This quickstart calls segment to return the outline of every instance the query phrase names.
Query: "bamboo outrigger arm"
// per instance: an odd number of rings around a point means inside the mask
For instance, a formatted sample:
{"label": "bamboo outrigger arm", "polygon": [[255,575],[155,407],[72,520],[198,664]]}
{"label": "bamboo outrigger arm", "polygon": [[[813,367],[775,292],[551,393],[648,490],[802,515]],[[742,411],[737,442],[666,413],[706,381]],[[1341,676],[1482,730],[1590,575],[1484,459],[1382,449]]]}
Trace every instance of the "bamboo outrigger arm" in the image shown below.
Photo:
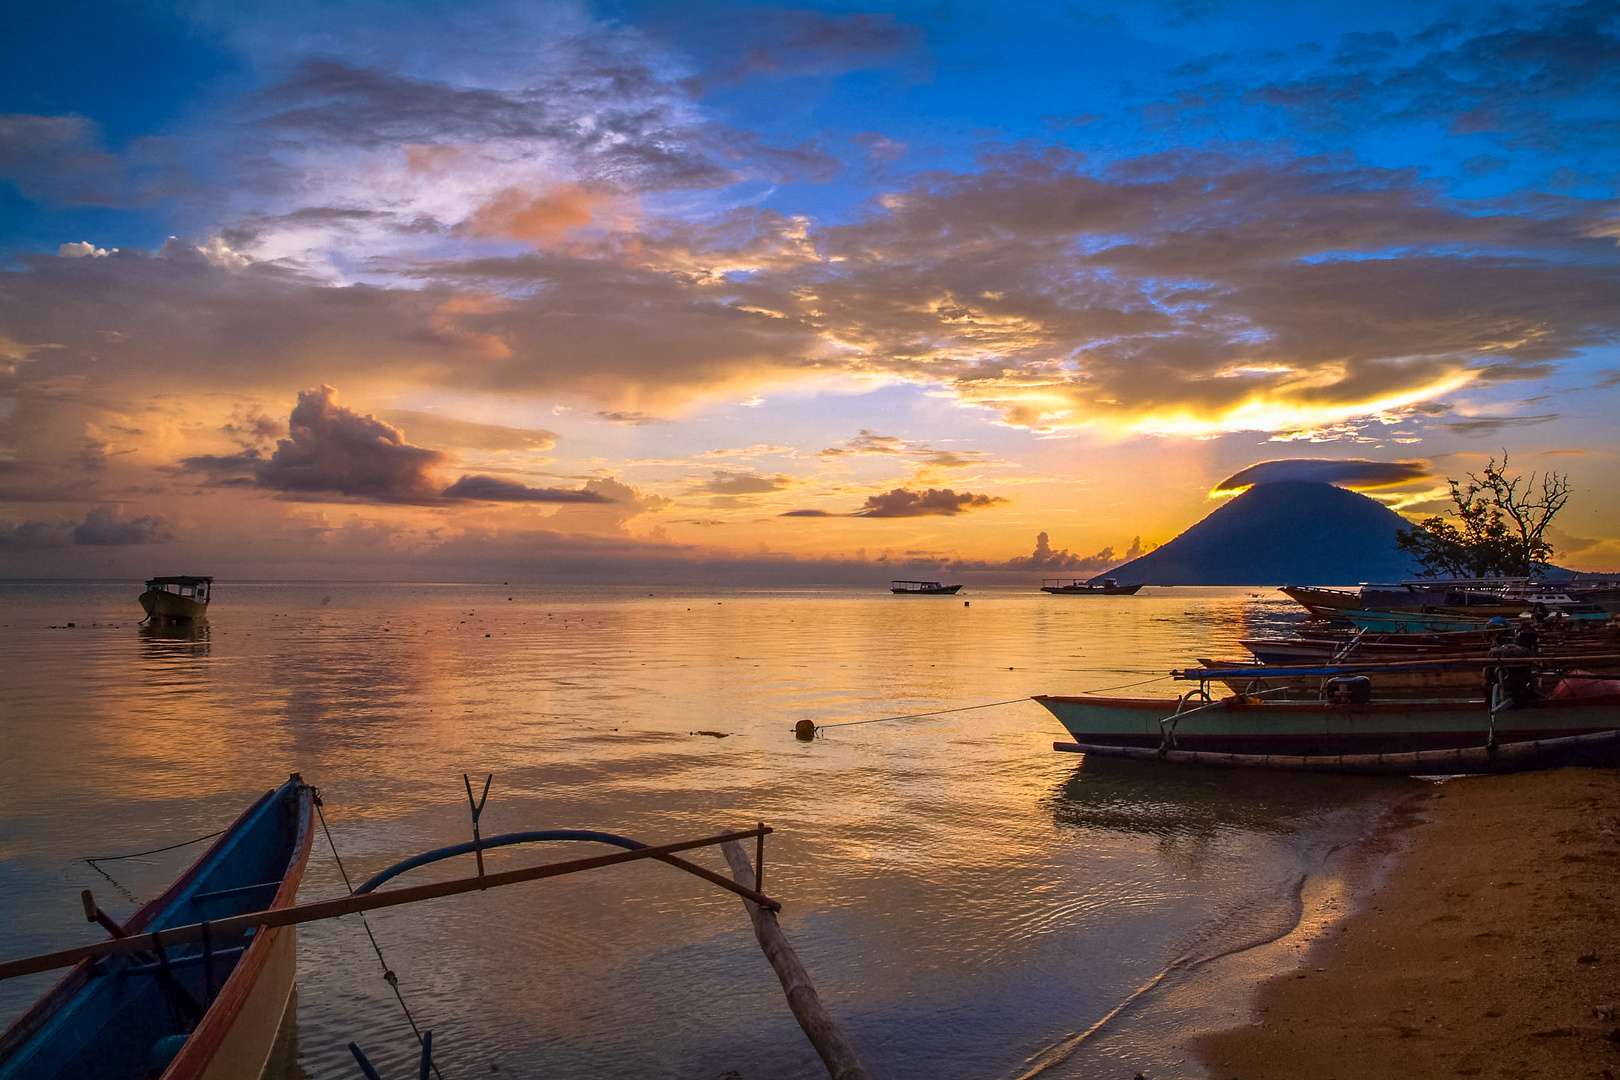
{"label": "bamboo outrigger arm", "polygon": [[[783,905],[755,889],[677,857],[673,853],[769,834],[774,830],[762,824],[753,829],[675,843],[641,846],[615,853],[385,891],[358,891],[348,896],[137,934],[44,954],[0,962],[0,980],[71,966],[87,958],[147,952],[161,954],[164,949],[183,943],[250,932],[259,927],[286,926],[563,875],[645,859],[666,862],[735,893],[775,913]],[[390,870],[396,874],[421,862],[410,860]],[[475,850],[469,845],[457,845],[455,849],[440,849],[452,853]],[[639,843],[620,836],[606,842]],[[485,849],[504,837],[479,842]],[[612,834],[594,834],[588,838],[598,840]],[[375,889],[376,878],[361,887]],[[576,833],[567,839],[586,839]]]}

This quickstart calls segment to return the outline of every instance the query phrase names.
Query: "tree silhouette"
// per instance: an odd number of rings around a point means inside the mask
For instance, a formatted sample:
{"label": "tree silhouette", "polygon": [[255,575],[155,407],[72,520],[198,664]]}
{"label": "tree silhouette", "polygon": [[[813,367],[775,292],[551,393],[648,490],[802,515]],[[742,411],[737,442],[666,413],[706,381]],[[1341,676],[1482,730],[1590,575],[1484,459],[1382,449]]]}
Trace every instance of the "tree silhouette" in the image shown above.
{"label": "tree silhouette", "polygon": [[1492,457],[1480,476],[1469,473],[1466,486],[1448,477],[1454,510],[1448,512],[1461,526],[1437,515],[1397,533],[1396,547],[1413,555],[1423,567],[1421,576],[1480,577],[1500,576],[1525,577],[1544,575],[1554,548],[1544,537],[1550,522],[1568,501],[1570,490],[1567,476],[1550,471],[1539,477],[1533,472],[1528,478],[1509,472],[1509,457],[1505,450],[1500,468]]}

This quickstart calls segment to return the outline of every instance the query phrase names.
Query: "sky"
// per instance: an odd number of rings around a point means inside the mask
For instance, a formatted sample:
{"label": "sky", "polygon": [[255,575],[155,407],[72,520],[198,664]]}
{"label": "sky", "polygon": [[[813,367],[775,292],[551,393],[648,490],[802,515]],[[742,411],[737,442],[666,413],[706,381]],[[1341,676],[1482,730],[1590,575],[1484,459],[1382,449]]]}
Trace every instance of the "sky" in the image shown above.
{"label": "sky", "polygon": [[1550,534],[1563,567],[1620,570],[1620,2],[1526,4],[1222,2],[832,4],[460,2],[66,2],[19,9],[0,43],[0,576],[594,580],[807,584],[914,576],[1092,575],[1171,539],[1256,478],[1318,478],[1363,491],[1415,519],[1443,509],[1448,483],[1503,457],[1530,482],[1556,471],[1573,491]]}

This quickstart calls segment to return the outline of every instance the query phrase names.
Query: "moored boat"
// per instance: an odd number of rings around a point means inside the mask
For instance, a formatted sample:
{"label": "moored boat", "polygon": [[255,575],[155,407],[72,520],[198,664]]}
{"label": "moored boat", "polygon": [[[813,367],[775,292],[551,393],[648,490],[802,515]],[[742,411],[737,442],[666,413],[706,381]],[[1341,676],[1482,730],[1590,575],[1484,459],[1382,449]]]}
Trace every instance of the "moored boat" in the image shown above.
{"label": "moored boat", "polygon": [[[203,942],[142,953],[84,960],[0,1035],[0,1080],[68,1080],[86,1076],[100,1080],[223,1080],[261,1076],[292,995],[295,967],[295,927],[287,926],[205,938]],[[286,783],[262,796],[171,886],[120,926],[95,908],[86,893],[87,913],[121,937],[293,905],[312,841],[312,792],[295,773]]]}
{"label": "moored boat", "polygon": [[139,599],[149,619],[155,624],[197,622],[206,619],[212,590],[213,577],[169,576],[149,579]]}
{"label": "moored boat", "polygon": [[891,584],[891,592],[898,595],[955,595],[963,586],[959,584],[944,584],[937,581],[893,580]]}
{"label": "moored boat", "polygon": [[1144,583],[1121,585],[1113,578],[1087,581],[1079,579],[1068,579],[1057,578],[1044,580],[1040,591],[1056,595],[1133,595],[1143,587]]}
{"label": "moored boat", "polygon": [[1361,596],[1358,590],[1326,588],[1288,585],[1280,587],[1280,591],[1302,605],[1314,615],[1330,617],[1345,609],[1359,609],[1362,605]]}
{"label": "moored boat", "polygon": [[1042,695],[1035,697],[1080,744],[1203,751],[1240,754],[1304,756],[1386,754],[1451,749],[1586,735],[1620,729],[1620,694],[1600,694],[1584,697],[1555,693],[1518,707],[1493,709],[1486,699],[1342,701],[1338,702],[1277,701],[1244,695],[1209,701]]}

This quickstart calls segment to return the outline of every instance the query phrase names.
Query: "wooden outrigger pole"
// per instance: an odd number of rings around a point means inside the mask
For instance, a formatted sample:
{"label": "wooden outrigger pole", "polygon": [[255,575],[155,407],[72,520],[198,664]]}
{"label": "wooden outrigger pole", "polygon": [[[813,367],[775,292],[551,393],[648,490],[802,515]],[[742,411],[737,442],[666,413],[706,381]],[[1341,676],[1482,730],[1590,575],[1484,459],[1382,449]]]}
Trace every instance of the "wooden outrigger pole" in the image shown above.
{"label": "wooden outrigger pole", "polygon": [[343,897],[121,937],[49,953],[0,962],[0,980],[71,966],[86,958],[139,953],[157,953],[180,944],[247,932],[259,927],[286,926],[563,875],[645,859],[656,859],[692,873],[774,912],[782,910],[780,902],[713,871],[676,857],[674,853],[767,834],[774,830],[761,824],[757,828],[699,839],[644,847],[603,855],[378,892],[357,892]]}
{"label": "wooden outrigger pole", "polygon": [[[764,837],[774,830],[762,823],[753,829],[661,845],[637,846],[616,853],[493,873],[484,872],[482,854],[485,849],[538,840],[590,840],[628,846],[639,842],[608,834],[574,830],[511,834],[484,839],[475,833],[480,803],[473,803],[475,840],[407,860],[378,874],[345,897],[124,936],[117,923],[101,911],[88,890],[83,893],[87,918],[115,933],[106,941],[0,963],[0,980],[71,966],[85,959],[136,953],[154,954],[165,964],[167,948],[202,940],[206,951],[212,938],[254,932],[259,928],[288,926],[647,859],[662,861],[735,893],[744,899],[760,945],[784,987],[789,1007],[834,1080],[871,1080],[850,1043],[825,1009],[775,918],[782,905],[759,890],[763,875]],[[468,852],[478,855],[478,873],[473,877],[382,891],[375,887],[408,869]],[[678,857],[675,853],[720,844],[735,874],[732,879]],[[738,841],[756,838],[758,876]],[[424,1069],[429,1058],[424,1040]]]}

